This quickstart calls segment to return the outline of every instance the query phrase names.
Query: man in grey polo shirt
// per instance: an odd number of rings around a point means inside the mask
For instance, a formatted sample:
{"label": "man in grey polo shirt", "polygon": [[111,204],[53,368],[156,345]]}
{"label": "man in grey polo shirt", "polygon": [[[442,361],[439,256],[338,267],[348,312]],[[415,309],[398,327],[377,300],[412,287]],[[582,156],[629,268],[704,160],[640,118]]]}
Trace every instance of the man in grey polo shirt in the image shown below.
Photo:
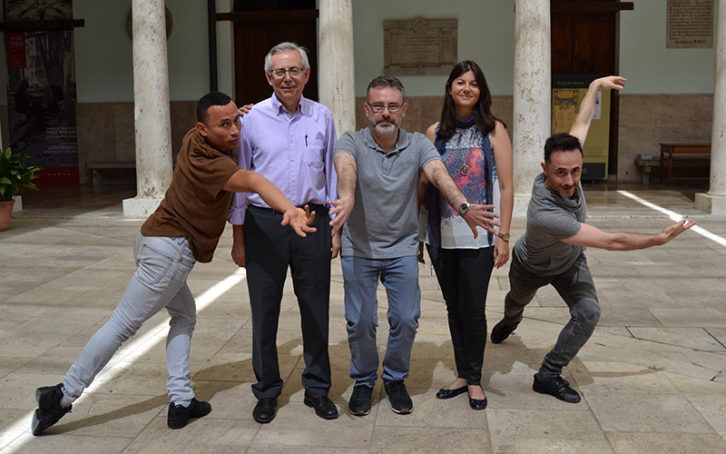
{"label": "man in grey polo shirt", "polygon": [[411,352],[420,314],[420,297],[417,256],[418,240],[417,191],[421,171],[430,181],[461,214],[476,236],[476,225],[495,233],[492,226],[498,225],[492,205],[469,204],[448,173],[432,143],[421,133],[409,133],[399,127],[407,110],[403,86],[397,78],[378,77],[369,84],[364,109],[370,126],[356,132],[348,132],[339,139],[334,157],[338,178],[338,201],[332,202],[336,217],[331,223],[335,236],[342,228],[341,249],[341,262],[344,280],[346,321],[351,358],[350,375],[356,382],[349,404],[352,414],[361,416],[368,413],[371,405],[371,392],[376,380],[379,362],[376,343],[377,311],[376,291],[379,278],[387,290],[389,333],[382,377],[393,411],[402,414],[411,413],[412,402],[403,382],[408,375]]}

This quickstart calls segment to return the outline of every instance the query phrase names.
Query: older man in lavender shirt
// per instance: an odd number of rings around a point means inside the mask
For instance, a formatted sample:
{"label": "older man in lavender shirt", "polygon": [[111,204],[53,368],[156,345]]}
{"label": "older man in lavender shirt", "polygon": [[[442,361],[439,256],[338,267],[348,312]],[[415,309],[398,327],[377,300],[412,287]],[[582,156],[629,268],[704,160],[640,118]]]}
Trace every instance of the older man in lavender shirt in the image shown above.
{"label": "older man in lavender shirt", "polygon": [[276,415],[277,398],[282,388],[276,343],[282,293],[289,265],[301,314],[305,368],[302,374],[302,383],[305,389],[305,404],[314,408],[317,415],[328,420],[338,417],[337,408],[327,396],[331,383],[328,344],[330,261],[338,252],[340,241],[331,239],[330,216],[326,203],[336,199],[337,178],[333,160],[336,138],[332,114],[325,106],[302,97],[302,92],[310,76],[309,60],[304,49],[293,43],[285,42],[272,47],[265,59],[265,75],[274,92],[271,97],[255,105],[244,117],[241,133],[240,168],[254,170],[273,182],[293,203],[301,207],[307,205],[316,213],[314,225],[318,230],[299,241],[291,228],[280,226],[282,214],[272,209],[256,194],[236,193],[230,211],[230,221],[234,226],[232,257],[238,265],[247,268],[247,282],[251,306],[253,329],[253,366],[257,380],[251,387],[258,402],[252,414],[258,423],[269,423]]}

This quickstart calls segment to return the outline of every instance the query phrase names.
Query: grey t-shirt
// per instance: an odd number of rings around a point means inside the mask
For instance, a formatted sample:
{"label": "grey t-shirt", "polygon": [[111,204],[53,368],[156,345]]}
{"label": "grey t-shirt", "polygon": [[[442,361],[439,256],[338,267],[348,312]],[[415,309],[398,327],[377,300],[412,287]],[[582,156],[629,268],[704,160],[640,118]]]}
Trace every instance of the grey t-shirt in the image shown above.
{"label": "grey t-shirt", "polygon": [[544,276],[552,276],[560,274],[569,269],[575,262],[578,256],[584,252],[584,247],[567,244],[561,241],[578,233],[586,216],[586,202],[582,188],[579,184],[572,198],[564,198],[544,184],[544,174],[540,174],[535,179],[533,186],[531,199],[528,207],[526,232],[516,243],[513,249],[513,254],[529,272]]}
{"label": "grey t-shirt", "polygon": [[344,226],[341,238],[341,255],[375,259],[388,259],[416,255],[418,244],[417,190],[420,179],[420,173],[425,165],[435,159],[440,159],[440,155],[433,145],[423,134],[407,132],[401,128],[395,149],[387,154],[375,142],[369,128],[343,134],[336,144],[336,151],[350,154],[355,160],[357,168],[357,181],[354,207]]}

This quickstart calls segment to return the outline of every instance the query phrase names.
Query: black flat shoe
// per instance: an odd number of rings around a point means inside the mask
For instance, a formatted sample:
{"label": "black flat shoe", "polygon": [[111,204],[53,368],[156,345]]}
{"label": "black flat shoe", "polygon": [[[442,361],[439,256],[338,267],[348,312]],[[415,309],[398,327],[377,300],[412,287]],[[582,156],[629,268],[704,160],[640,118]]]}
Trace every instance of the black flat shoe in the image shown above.
{"label": "black flat shoe", "polygon": [[488,402],[486,397],[483,399],[474,399],[470,397],[469,398],[469,405],[472,409],[477,410],[484,410],[487,406]]}
{"label": "black flat shoe", "polygon": [[449,389],[441,388],[436,394],[437,399],[449,399],[459,395],[467,391],[467,385],[459,388],[453,389]]}

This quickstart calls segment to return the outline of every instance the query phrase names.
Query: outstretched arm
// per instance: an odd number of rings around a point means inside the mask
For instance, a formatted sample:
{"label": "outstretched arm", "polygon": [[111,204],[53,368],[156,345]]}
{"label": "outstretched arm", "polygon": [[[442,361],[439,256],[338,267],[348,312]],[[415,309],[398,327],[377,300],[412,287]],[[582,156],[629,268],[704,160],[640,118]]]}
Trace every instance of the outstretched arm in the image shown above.
{"label": "outstretched arm", "polygon": [[315,232],[316,228],[308,226],[313,221],[315,213],[310,211],[308,206],[303,209],[295,207],[284,195],[279,189],[263,176],[253,171],[243,169],[239,169],[228,180],[223,189],[230,192],[254,192],[259,194],[263,199],[267,203],[274,209],[283,213],[283,219],[281,225],[290,225],[299,236],[305,237],[307,232]]}
{"label": "outstretched arm", "polygon": [[[453,207],[458,210],[461,205],[468,201],[449,174],[441,160],[436,159],[427,163],[423,168],[424,173],[429,182],[435,186],[449,203]],[[495,205],[490,205],[470,204],[470,208],[468,212],[461,216],[471,229],[475,238],[479,235],[475,226],[479,226],[495,234],[497,232],[492,228],[501,224],[495,220],[499,217],[492,210]]]}
{"label": "outstretched arm", "polygon": [[621,232],[613,233],[604,232],[593,226],[585,223],[581,224],[580,232],[571,237],[561,240],[566,243],[578,246],[593,247],[610,250],[625,251],[645,248],[662,245],[670,241],[695,224],[693,221],[682,220],[665,227],[661,233],[653,235]]}
{"label": "outstretched arm", "polygon": [[578,113],[574,123],[571,128],[569,133],[579,139],[581,145],[584,145],[593,116],[597,99],[597,95],[598,91],[611,89],[620,90],[624,88],[626,82],[625,78],[618,76],[609,76],[600,78],[591,82],[585,95],[580,105]]}

